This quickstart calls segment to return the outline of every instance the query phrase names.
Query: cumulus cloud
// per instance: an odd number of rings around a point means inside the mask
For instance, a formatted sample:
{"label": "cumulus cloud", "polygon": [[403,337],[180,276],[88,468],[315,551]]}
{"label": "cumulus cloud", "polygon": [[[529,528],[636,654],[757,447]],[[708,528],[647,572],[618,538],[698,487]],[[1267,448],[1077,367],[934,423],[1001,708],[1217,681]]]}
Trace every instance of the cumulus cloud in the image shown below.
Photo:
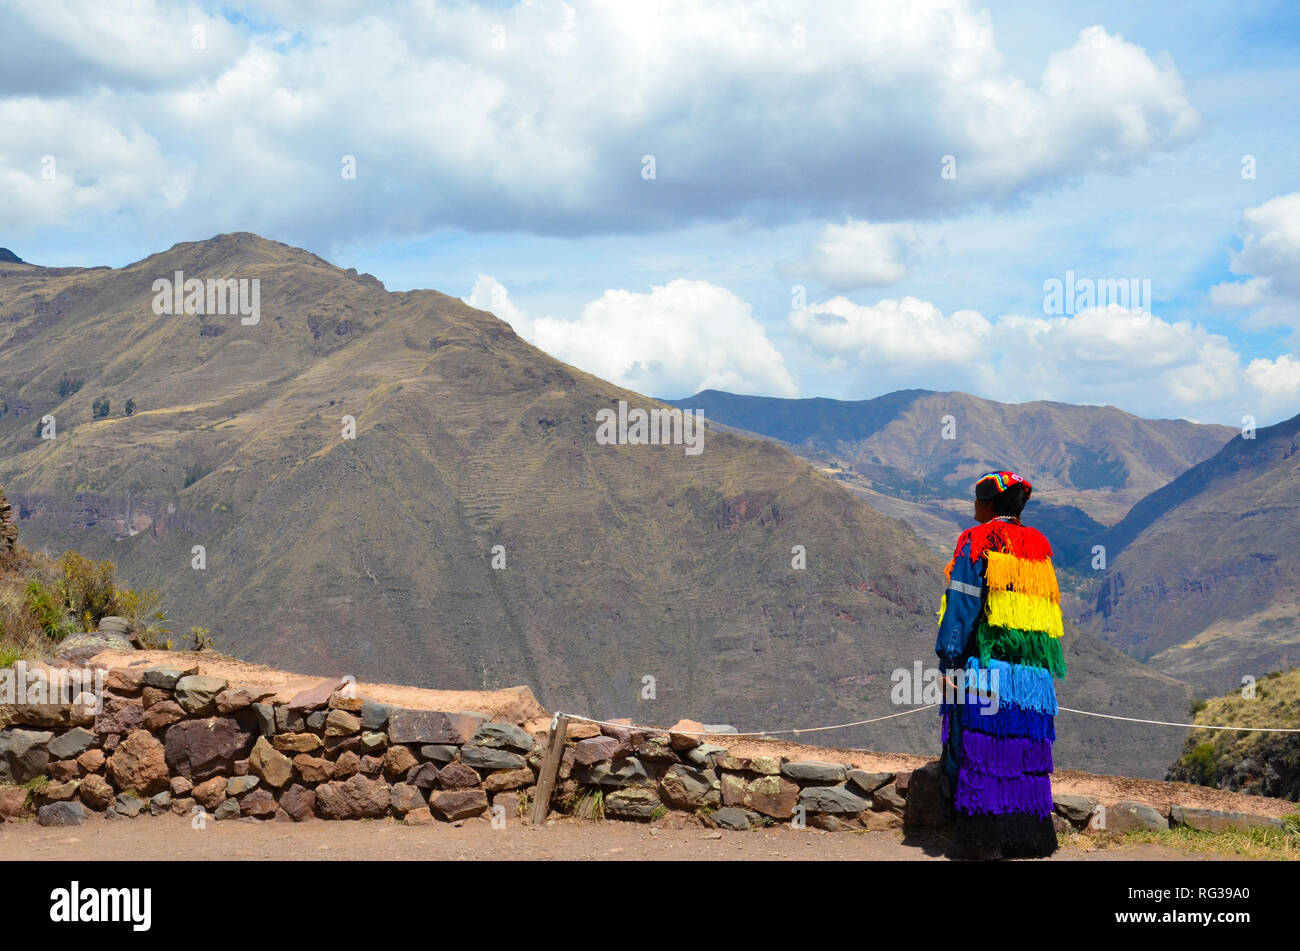
{"label": "cumulus cloud", "polygon": [[[0,100],[37,118],[56,96],[70,105],[73,132],[97,118],[128,140],[153,140],[164,167],[143,162],[117,191],[114,213],[149,219],[158,181],[187,181],[179,213],[197,235],[243,227],[301,243],[421,234],[443,227],[569,235],[676,228],[698,221],[778,221],[790,216],[845,213],[883,222],[1002,201],[1088,171],[1127,168],[1192,136],[1200,122],[1173,67],[1157,66],[1141,48],[1096,26],[1050,57],[1038,83],[1024,83],[1003,64],[987,15],[964,0],[832,0],[798,9],[744,2],[528,2],[509,7],[342,2],[311,6],[274,2],[237,16],[161,0],[97,4],[89,15],[63,0],[10,10],[20,40],[0,43],[30,68],[0,71]],[[20,177],[49,146],[34,121],[6,130],[0,188],[32,188]],[[10,230],[50,225],[41,202],[9,194]],[[89,156],[74,191],[119,170],[112,159]],[[843,283],[865,277],[836,265],[834,253],[815,251],[812,259]],[[356,179],[339,177],[343,155],[356,156]],[[207,50],[191,49],[194,25],[206,27]],[[944,155],[954,156],[955,178],[940,175]],[[642,177],[646,155],[655,157],[655,177]],[[865,278],[879,282],[893,273],[887,265]]]}
{"label": "cumulus cloud", "polygon": [[895,284],[908,275],[907,258],[918,242],[915,229],[911,225],[883,224],[851,220],[844,224],[827,224],[800,260],[778,264],[778,270],[784,277],[816,280],[836,289],[845,290],[867,286]]}
{"label": "cumulus cloud", "polygon": [[1300,191],[1273,198],[1244,212],[1240,223],[1241,249],[1231,253],[1229,268],[1236,275],[1250,275],[1246,280],[1216,284],[1210,291],[1210,301],[1221,308],[1248,311],[1247,325],[1256,327],[1285,326],[1300,331]]}
{"label": "cumulus cloud", "polygon": [[1300,361],[1292,354],[1283,354],[1274,359],[1259,358],[1251,361],[1246,370],[1246,376],[1255,388],[1272,397],[1291,400],[1293,406],[1295,398],[1300,397]]}
{"label": "cumulus cloud", "polygon": [[475,308],[489,312],[510,325],[515,332],[526,339],[532,339],[532,324],[527,315],[516,306],[510,298],[507,289],[493,277],[480,273],[469,296],[463,299],[466,303]]}
{"label": "cumulus cloud", "polygon": [[680,398],[708,388],[742,393],[796,397],[798,388],[782,357],[754,316],[750,305],[722,287],[704,281],[677,279],[644,293],[611,289],[585,306],[574,321],[547,316],[532,320],[511,302],[504,286],[488,275],[480,275],[466,302],[507,320],[520,335],[551,355],[621,386],[652,396]]}
{"label": "cumulus cloud", "polygon": [[1246,369],[1228,339],[1187,321],[1167,321],[1148,312],[1117,307],[1093,308],[1072,316],[1043,317],[1008,314],[989,320],[975,311],[962,310],[946,315],[931,303],[909,297],[863,305],[840,296],[787,315],[792,332],[828,367],[853,367],[867,384],[863,396],[917,384],[919,378],[930,388],[963,390],[1003,400],[1052,399],[1074,402],[1117,404],[1144,415],[1214,412],[1235,402],[1262,415],[1284,411],[1300,386],[1300,363],[1291,355],[1252,361]]}

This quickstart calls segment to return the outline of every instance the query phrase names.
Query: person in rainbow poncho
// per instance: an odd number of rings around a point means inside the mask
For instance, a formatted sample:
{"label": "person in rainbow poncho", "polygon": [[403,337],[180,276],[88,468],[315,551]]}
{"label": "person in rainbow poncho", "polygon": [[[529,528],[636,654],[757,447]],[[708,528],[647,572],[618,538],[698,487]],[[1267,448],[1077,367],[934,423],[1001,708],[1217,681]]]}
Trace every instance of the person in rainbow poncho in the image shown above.
{"label": "person in rainbow poncho", "polygon": [[1050,544],[1042,533],[1021,523],[1020,515],[1033,490],[1029,482],[1013,471],[994,471],[981,476],[975,485],[974,515],[979,524],[961,533],[946,571],[948,586],[941,600],[936,651],[949,681],[941,707],[943,749],[940,761],[940,778],[955,827],[955,854],[968,858],[1043,857],[1056,850],[1050,777],[1057,705],[1053,678],[1064,678],[1066,669],[1062,648],[1063,624]]}

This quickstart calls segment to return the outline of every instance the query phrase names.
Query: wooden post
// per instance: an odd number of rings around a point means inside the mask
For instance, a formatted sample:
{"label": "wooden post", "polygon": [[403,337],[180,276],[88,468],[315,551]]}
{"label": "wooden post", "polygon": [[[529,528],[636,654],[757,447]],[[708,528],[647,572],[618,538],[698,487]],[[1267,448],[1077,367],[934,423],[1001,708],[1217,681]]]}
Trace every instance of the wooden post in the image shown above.
{"label": "wooden post", "polygon": [[565,744],[569,716],[558,714],[548,740],[548,746],[539,775],[535,798],[532,806],[531,825],[543,825],[550,810],[550,801],[554,789]]}

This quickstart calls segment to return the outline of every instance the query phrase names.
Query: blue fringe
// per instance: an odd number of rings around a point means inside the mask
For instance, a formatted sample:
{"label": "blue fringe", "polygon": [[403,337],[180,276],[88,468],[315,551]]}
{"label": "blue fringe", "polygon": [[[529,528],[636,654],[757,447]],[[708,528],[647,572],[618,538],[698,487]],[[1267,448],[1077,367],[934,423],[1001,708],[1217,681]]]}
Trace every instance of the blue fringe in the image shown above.
{"label": "blue fringe", "polygon": [[990,704],[965,703],[951,706],[958,712],[963,729],[969,729],[996,736],[1055,740],[1054,720],[1051,715],[1039,711],[1025,709],[1009,703],[1000,703],[996,713],[982,712],[992,709]]}
{"label": "blue fringe", "polygon": [[1009,704],[1054,716],[1058,713],[1057,699],[1051,674],[1044,668],[992,659],[982,665],[978,655],[968,658],[966,672],[967,704],[981,702],[979,692],[996,694],[1002,704]]}

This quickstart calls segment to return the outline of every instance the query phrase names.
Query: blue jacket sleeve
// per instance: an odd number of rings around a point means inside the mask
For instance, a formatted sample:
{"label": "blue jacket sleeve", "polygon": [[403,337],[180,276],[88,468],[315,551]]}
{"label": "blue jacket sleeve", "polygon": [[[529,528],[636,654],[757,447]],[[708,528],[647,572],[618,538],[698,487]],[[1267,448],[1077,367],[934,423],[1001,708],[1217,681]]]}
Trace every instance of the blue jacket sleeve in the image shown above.
{"label": "blue jacket sleeve", "polygon": [[973,563],[969,557],[970,543],[968,538],[957,554],[944,600],[936,645],[936,652],[944,668],[955,668],[961,661],[968,641],[977,624],[982,607],[985,563],[983,557]]}

